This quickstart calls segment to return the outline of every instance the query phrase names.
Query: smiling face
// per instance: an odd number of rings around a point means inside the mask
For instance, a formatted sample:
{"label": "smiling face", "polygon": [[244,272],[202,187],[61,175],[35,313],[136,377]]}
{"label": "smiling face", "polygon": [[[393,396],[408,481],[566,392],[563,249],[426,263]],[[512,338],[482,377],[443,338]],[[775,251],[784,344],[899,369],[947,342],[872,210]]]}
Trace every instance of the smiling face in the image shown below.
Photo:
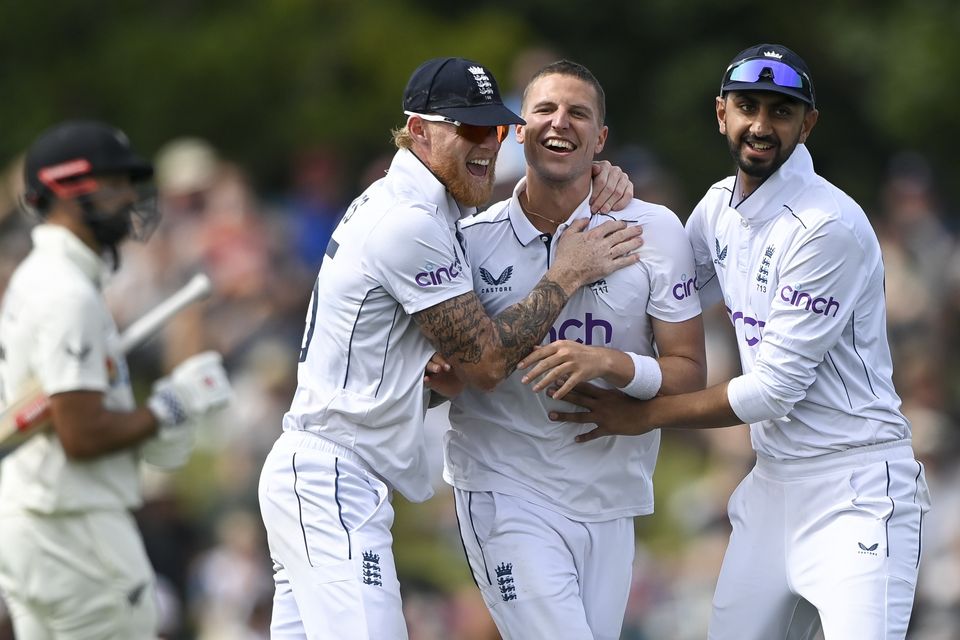
{"label": "smiling face", "polygon": [[489,202],[494,187],[496,155],[500,147],[495,126],[491,127],[487,137],[479,144],[457,134],[457,126],[443,122],[430,122],[412,115],[407,123],[414,141],[413,150],[444,185],[458,203],[464,206],[476,207]]}
{"label": "smiling face", "polygon": [[798,144],[805,142],[817,120],[818,110],[809,108],[802,102],[778,92],[766,91],[751,91],[743,92],[731,91],[724,97],[716,98],[716,108],[719,130],[726,137],[730,151],[740,170],[741,183],[746,193],[752,192],[768,177],[778,170],[790,156]]}
{"label": "smiling face", "polygon": [[524,95],[522,115],[527,125],[518,126],[517,140],[523,144],[528,165],[539,178],[552,183],[567,183],[579,178],[589,181],[593,159],[603,148],[607,135],[607,127],[603,125],[599,97],[594,87],[580,78],[558,73],[539,76],[529,85]]}

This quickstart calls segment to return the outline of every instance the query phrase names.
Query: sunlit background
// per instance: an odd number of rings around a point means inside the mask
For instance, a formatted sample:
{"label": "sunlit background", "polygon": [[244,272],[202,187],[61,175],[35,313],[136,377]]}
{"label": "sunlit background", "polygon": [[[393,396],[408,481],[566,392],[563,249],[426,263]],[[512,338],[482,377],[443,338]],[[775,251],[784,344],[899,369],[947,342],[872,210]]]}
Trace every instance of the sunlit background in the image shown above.
{"label": "sunlit background", "polygon": [[[736,52],[754,43],[782,42],[804,56],[812,71],[821,115],[809,144],[817,170],[862,203],[881,238],[887,271],[886,293],[898,388],[915,429],[915,446],[927,469],[935,508],[924,522],[924,559],[910,639],[954,640],[960,636],[960,444],[957,436],[960,321],[960,255],[956,240],[960,202],[960,81],[960,5],[952,0],[811,0],[794,4],[704,0],[585,3],[529,0],[458,3],[435,0],[166,0],[162,2],[15,0],[0,5],[0,275],[0,290],[29,247],[28,222],[16,209],[21,153],[38,132],[66,117],[95,117],[124,128],[138,149],[155,160],[166,217],[149,245],[125,247],[122,267],[106,291],[122,328],[201,269],[215,281],[215,298],[180,315],[163,335],[129,357],[141,398],[152,380],[203,347],[222,351],[238,394],[234,407],[201,430],[201,444],[189,465],[178,474],[145,476],[146,505],[137,515],[161,585],[165,639],[248,640],[267,638],[272,577],[255,493],[261,462],[277,435],[295,385],[296,361],[309,294],[330,230],[348,203],[384,171],[393,152],[388,131],[403,121],[399,97],[412,70],[429,56],[456,55],[481,61],[495,72],[505,99],[518,109],[522,86],[537,68],[562,56],[588,65],[606,89],[610,136],[603,156],[628,171],[641,198],[670,206],[683,221],[709,185],[732,172],[732,163],[716,127],[713,104],[722,72]],[[754,460],[744,426],[707,433],[678,432],[665,435],[656,477],[657,513],[637,520],[638,546],[624,640],[704,639],[712,592],[727,537],[726,499]],[[466,569],[449,488],[439,479],[440,438],[446,422],[442,408],[428,415],[428,432],[435,449],[437,497],[419,506],[397,499],[396,554],[411,640],[484,640],[498,638]],[[710,315],[707,358],[713,382],[739,371],[724,316]],[[499,193],[507,194],[523,171],[522,150],[508,142],[498,162]],[[0,604],[0,639],[13,637]]]}

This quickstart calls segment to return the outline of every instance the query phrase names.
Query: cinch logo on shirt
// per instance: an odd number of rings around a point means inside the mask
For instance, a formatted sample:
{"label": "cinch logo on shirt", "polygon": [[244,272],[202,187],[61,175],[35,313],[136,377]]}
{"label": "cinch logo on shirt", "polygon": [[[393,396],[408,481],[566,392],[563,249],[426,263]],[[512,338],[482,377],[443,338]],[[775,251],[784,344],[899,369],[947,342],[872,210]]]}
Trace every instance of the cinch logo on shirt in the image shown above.
{"label": "cinch logo on shirt", "polygon": [[[564,320],[558,327],[551,327],[549,331],[549,342],[560,340],[570,340],[587,345],[598,344],[609,344],[612,340],[612,324],[600,318],[595,318],[592,313],[587,312],[584,320],[572,318]],[[594,340],[596,330],[601,330],[600,341]]]}
{"label": "cinch logo on shirt", "polygon": [[766,322],[745,314],[739,311],[734,312],[728,309],[728,313],[730,313],[731,321],[736,329],[738,321],[742,323],[743,327],[743,336],[745,341],[748,346],[754,346],[762,340],[762,331]]}
{"label": "cinch logo on shirt", "polygon": [[432,263],[426,263],[425,270],[416,274],[415,280],[419,287],[427,287],[441,284],[445,282],[449,282],[458,277],[462,272],[462,266],[458,257],[451,265],[444,267],[439,267]]}
{"label": "cinch logo on shirt", "polygon": [[835,318],[841,304],[831,296],[829,299],[821,297],[812,297],[809,293],[803,292],[788,285],[780,289],[780,299],[793,306],[807,310],[819,315],[831,315]]}
{"label": "cinch logo on shirt", "polygon": [[687,275],[683,273],[681,282],[677,283],[672,290],[674,298],[678,300],[682,300],[690,296],[695,291],[698,289],[696,276],[687,280]]}

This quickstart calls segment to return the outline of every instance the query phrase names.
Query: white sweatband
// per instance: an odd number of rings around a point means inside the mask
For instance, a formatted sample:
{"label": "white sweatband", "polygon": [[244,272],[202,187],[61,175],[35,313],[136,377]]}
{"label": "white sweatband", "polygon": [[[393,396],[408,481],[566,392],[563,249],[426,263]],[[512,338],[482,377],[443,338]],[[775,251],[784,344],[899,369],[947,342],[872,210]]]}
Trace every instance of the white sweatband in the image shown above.
{"label": "white sweatband", "polygon": [[658,361],[654,358],[629,352],[624,352],[632,359],[634,366],[634,377],[627,385],[618,388],[628,395],[643,400],[652,399],[658,392],[662,384],[662,373]]}

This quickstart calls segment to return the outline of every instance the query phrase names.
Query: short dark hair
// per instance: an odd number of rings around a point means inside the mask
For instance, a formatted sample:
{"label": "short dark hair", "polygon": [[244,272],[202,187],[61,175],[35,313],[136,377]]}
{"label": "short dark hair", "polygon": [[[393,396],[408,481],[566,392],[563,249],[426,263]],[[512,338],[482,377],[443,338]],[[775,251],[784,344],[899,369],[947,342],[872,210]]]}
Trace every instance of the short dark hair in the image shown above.
{"label": "short dark hair", "polygon": [[542,77],[555,74],[573,77],[581,80],[591,85],[595,89],[598,105],[599,124],[603,125],[605,121],[605,93],[600,83],[591,71],[581,64],[569,60],[563,59],[549,64],[539,70],[531,79],[524,90],[522,98],[522,104],[526,103],[528,92],[533,83]]}

